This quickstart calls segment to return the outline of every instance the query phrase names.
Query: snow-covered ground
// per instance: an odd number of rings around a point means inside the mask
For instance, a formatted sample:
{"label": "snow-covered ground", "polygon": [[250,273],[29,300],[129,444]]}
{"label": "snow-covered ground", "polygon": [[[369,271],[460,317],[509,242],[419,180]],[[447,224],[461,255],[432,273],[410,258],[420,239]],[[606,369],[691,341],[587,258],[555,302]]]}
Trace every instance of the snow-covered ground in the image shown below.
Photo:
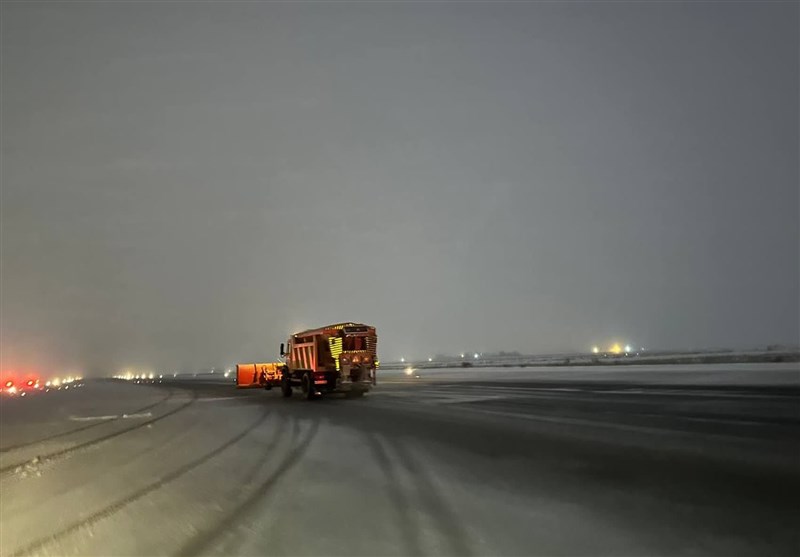
{"label": "snow-covered ground", "polygon": [[382,380],[419,380],[478,381],[495,380],[529,382],[534,381],[583,381],[630,382],[651,384],[742,385],[777,385],[800,386],[800,363],[750,363],[746,364],[711,364],[596,366],[558,366],[443,368],[423,368],[408,366],[402,369],[381,369],[378,376]]}
{"label": "snow-covered ground", "polygon": [[797,445],[800,410],[794,365],[677,366],[461,369],[381,372],[378,388],[362,399],[328,398],[312,402],[258,389],[237,390],[230,379],[208,376],[167,379],[163,382],[87,381],[85,387],[3,400],[0,404],[0,555],[460,555],[788,555],[797,553],[796,502],[800,481]]}

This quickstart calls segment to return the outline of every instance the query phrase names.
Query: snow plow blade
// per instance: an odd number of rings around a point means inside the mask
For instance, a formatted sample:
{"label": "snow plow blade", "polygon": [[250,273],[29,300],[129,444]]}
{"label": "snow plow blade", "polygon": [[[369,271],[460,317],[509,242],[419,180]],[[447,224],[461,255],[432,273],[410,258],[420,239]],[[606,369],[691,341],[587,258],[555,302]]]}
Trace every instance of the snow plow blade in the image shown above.
{"label": "snow plow blade", "polygon": [[237,388],[263,388],[280,385],[282,363],[278,362],[272,362],[268,363],[236,364],[236,384]]}

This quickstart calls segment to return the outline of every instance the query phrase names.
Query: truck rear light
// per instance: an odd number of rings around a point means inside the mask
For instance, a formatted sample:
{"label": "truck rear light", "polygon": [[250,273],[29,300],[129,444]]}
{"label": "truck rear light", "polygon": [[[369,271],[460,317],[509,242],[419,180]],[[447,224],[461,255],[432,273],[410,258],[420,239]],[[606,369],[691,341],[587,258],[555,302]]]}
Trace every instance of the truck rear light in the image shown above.
{"label": "truck rear light", "polygon": [[7,381],[6,380],[5,387],[7,388],[11,388],[13,385],[13,381],[9,381],[11,380]]}
{"label": "truck rear light", "polygon": [[359,363],[360,361],[360,357],[357,355],[353,357],[353,363]]}
{"label": "truck rear light", "polygon": [[342,363],[345,364],[349,364],[350,362],[349,358],[345,357],[342,357],[341,360]]}

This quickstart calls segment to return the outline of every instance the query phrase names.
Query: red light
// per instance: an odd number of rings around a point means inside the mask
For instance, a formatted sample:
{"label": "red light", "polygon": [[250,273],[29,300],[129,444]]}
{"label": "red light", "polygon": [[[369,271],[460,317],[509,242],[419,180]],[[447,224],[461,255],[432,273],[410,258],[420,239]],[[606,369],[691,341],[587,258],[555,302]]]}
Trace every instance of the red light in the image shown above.
{"label": "red light", "polygon": [[34,381],[32,380],[28,380],[27,383],[28,386],[32,386],[34,385]]}
{"label": "red light", "polygon": [[9,388],[13,386],[13,381],[8,380],[5,384],[6,387]]}

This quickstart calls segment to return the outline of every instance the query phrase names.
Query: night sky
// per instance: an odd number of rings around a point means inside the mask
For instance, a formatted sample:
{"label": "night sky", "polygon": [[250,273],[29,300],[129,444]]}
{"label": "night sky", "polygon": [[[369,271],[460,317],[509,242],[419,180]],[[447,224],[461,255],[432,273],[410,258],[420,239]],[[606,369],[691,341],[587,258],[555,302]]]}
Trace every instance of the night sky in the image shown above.
{"label": "night sky", "polygon": [[110,374],[128,366],[181,369],[276,358],[279,343],[293,330],[353,319],[377,326],[382,360],[479,350],[517,350],[527,353],[581,351],[616,340],[650,348],[749,347],[798,342],[800,271],[798,173],[798,2],[375,3],[2,2],[2,367],[34,366]]}

